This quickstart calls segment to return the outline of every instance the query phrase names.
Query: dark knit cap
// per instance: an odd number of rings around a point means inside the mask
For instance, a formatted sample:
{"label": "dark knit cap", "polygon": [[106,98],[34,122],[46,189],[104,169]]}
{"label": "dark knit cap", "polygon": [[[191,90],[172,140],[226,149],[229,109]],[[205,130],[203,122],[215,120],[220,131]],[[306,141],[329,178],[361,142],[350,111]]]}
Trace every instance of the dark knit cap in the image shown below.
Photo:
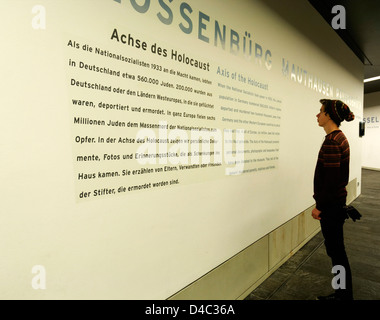
{"label": "dark knit cap", "polygon": [[338,124],[345,120],[350,121],[354,120],[355,117],[353,113],[350,109],[346,104],[339,100],[338,100],[321,99],[320,101],[325,107],[325,112],[327,112],[330,116],[333,121]]}

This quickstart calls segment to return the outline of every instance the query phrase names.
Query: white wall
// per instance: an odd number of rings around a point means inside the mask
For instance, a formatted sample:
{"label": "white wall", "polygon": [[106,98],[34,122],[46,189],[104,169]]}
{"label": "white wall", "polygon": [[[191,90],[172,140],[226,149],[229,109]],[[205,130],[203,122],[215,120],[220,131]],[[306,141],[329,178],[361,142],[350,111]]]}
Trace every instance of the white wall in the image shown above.
{"label": "white wall", "polygon": [[363,167],[380,170],[380,106],[380,92],[376,92],[365,95],[364,104],[363,119],[365,122],[365,135],[363,138]]}
{"label": "white wall", "polygon": [[[1,21],[4,46],[9,50],[2,50],[0,84],[4,93],[1,97],[1,185],[0,298],[95,298],[166,299],[312,205],[312,180],[318,150],[325,134],[316,121],[320,97],[339,97],[349,104],[357,116],[362,116],[362,64],[308,4],[298,2],[305,14],[295,22],[304,26],[296,26],[274,11],[285,4],[269,5],[270,1],[239,1],[229,2],[192,0],[184,3],[174,2],[162,7],[154,1],[144,14],[132,8],[133,2],[144,11],[140,1],[40,1],[38,6],[26,0],[0,3],[0,10],[8,13]],[[194,132],[183,127],[215,129],[220,146],[221,166],[204,166],[183,170],[181,165],[197,163],[192,143],[185,142]],[[348,136],[352,152],[350,180],[360,179],[361,146],[356,121],[342,128]],[[32,267],[41,265],[46,272],[46,289],[39,290],[30,284],[34,276]],[[184,156],[141,161],[135,154],[167,153],[184,152]],[[203,63],[204,69],[185,64],[172,57],[172,50]],[[215,20],[221,29],[226,26],[225,48],[219,42],[214,46]],[[133,47],[113,38],[115,28],[118,32],[134,39]],[[88,124],[94,120],[123,123],[126,127]],[[168,130],[155,130],[142,127],[142,121],[148,125],[169,124]],[[147,142],[146,138],[175,140],[179,136],[183,143]],[[93,88],[95,84],[121,90],[110,92]],[[153,84],[152,80],[173,84],[175,88]],[[118,107],[113,109],[98,108],[100,102]],[[94,66],[117,72],[112,76],[104,69],[90,70]],[[143,113],[145,107],[160,113]],[[132,174],[140,169],[146,169],[144,174]],[[322,33],[325,46],[318,45]],[[79,156],[88,156],[87,161],[79,161]],[[152,187],[156,182],[165,182],[160,187]],[[141,190],[125,191],[139,185]],[[123,155],[132,155],[132,159],[123,159]],[[81,87],[86,81],[92,88]],[[158,93],[168,98],[158,100]],[[110,173],[103,179],[99,173]],[[80,106],[73,100],[85,101]]]}

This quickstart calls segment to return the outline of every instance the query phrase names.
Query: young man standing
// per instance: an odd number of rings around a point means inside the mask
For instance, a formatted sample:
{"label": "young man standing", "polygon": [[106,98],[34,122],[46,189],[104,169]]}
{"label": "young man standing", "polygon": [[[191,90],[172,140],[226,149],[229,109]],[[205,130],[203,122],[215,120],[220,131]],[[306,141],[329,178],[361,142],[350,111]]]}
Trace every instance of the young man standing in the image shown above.
{"label": "young man standing", "polygon": [[345,274],[345,283],[340,283],[333,294],[323,297],[317,297],[321,300],[353,300],[351,270],[344,246],[343,227],[344,222],[347,216],[345,209],[347,192],[345,188],[349,179],[349,172],[350,150],[348,141],[345,135],[339,128],[342,121],[351,121],[355,118],[348,106],[339,100],[334,100],[322,99],[320,112],[317,116],[319,126],[324,128],[326,135],[323,143],[319,152],[314,178],[314,198],[316,202],[316,206],[311,213],[314,219],[320,220],[321,228],[325,241],[326,252],[331,259],[333,267],[338,266],[339,270]]}

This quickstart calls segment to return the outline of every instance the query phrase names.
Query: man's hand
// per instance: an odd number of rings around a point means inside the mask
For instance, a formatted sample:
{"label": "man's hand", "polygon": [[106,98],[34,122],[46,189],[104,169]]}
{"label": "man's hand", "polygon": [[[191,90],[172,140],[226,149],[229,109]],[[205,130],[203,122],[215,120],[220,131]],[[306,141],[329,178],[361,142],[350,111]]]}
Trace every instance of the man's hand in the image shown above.
{"label": "man's hand", "polygon": [[320,216],[321,212],[321,211],[316,208],[315,207],[312,211],[312,217],[317,220],[321,220]]}

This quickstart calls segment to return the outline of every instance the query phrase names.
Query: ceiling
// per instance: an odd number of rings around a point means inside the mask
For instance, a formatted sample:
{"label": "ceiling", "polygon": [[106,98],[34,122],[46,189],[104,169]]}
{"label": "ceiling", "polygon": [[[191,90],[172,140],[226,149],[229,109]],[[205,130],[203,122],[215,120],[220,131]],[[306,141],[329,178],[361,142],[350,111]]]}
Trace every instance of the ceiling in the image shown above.
{"label": "ceiling", "polygon": [[[380,76],[380,1],[376,0],[308,0],[313,6],[330,25],[337,13],[332,13],[332,8],[336,5],[341,5],[345,8],[346,14],[346,29],[341,29],[335,30],[337,33],[346,43],[363,63],[364,67],[364,79]],[[364,93],[370,93],[380,91],[380,80],[364,83]]]}

